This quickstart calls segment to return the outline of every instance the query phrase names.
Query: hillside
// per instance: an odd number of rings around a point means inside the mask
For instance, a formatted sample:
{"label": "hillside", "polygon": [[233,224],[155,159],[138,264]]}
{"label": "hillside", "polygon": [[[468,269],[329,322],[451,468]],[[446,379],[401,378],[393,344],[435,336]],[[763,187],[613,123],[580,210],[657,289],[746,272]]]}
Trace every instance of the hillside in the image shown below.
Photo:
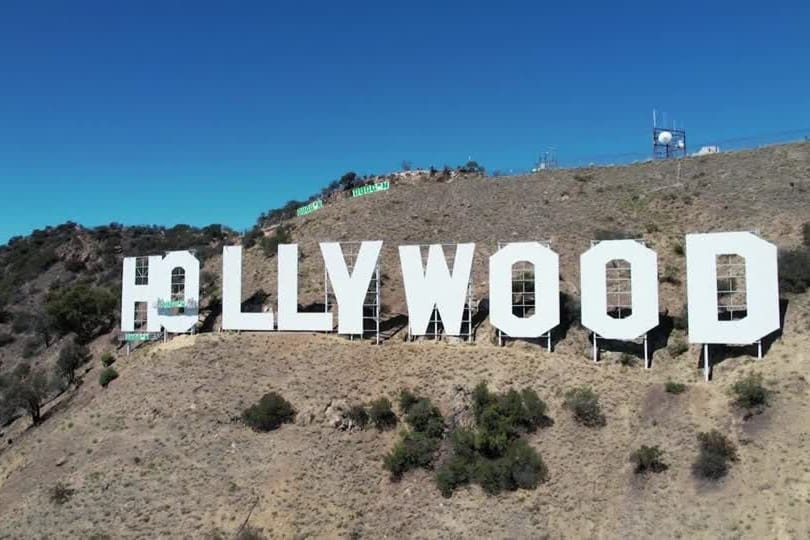
{"label": "hillside", "polygon": [[[810,465],[808,461],[810,389],[805,375],[810,327],[810,294],[787,294],[784,332],[760,363],[740,348],[718,355],[712,383],[703,382],[696,351],[670,347],[686,337],[677,326],[655,346],[652,371],[619,362],[621,355],[607,352],[599,364],[590,363],[587,333],[575,323],[557,341],[554,352],[520,342],[497,348],[487,320],[478,328],[475,344],[404,342],[394,326],[383,346],[348,341],[336,335],[203,333],[145,346],[114,363],[121,376],[105,389],[97,384],[100,353],[113,350],[112,333],[102,328],[89,344],[94,357],[79,387],[51,397],[39,426],[22,416],[0,430],[0,538],[83,537],[202,538],[217,531],[232,537],[246,521],[269,537],[550,537],[792,538],[810,535]],[[594,238],[641,237],[659,254],[661,311],[671,324],[681,315],[685,301],[683,235],[688,232],[755,230],[784,250],[802,244],[802,225],[810,220],[810,142],[749,151],[627,166],[545,171],[530,176],[403,182],[386,191],[355,199],[337,200],[314,213],[285,223],[301,251],[300,302],[305,305],[323,300],[323,272],[316,242],[384,239],[382,300],[386,320],[406,313],[396,247],[401,244],[475,242],[474,295],[479,301],[487,295],[486,260],[500,241],[548,239],[561,257],[561,289],[576,300],[579,280],[578,258]],[[449,419],[469,408],[469,392],[482,379],[499,391],[530,386],[547,402],[553,424],[527,436],[549,468],[549,481],[536,488],[490,496],[474,485],[443,499],[429,472],[418,470],[393,483],[381,464],[398,431],[338,430],[331,425],[334,405],[366,402],[410,388],[432,399]],[[82,282],[115,289],[120,256],[205,245],[206,303],[216,300],[221,259],[217,247],[237,241],[232,233],[201,233],[158,244],[138,241],[147,231],[124,228],[113,244],[78,226],[65,226],[11,243],[0,251],[6,314],[0,332],[11,334],[15,312],[40,313],[49,290]],[[696,480],[690,469],[697,452],[696,433],[718,428],[736,443],[740,457],[722,481]],[[298,411],[296,422],[269,433],[255,433],[238,421],[241,411],[270,389],[280,392]],[[603,428],[578,425],[563,404],[565,391],[584,383],[598,392],[607,421]],[[245,252],[243,292],[246,299],[262,289],[275,299],[275,258],[256,246]],[[729,403],[732,383],[754,371],[764,375],[771,406],[751,417]],[[50,366],[67,336],[23,355],[24,341],[35,333],[27,330],[0,350],[0,374],[24,363]],[[670,468],[650,477],[635,476],[627,456],[642,444],[661,446]],[[51,489],[60,482],[74,490],[66,504],[51,502]],[[687,384],[679,396],[664,391],[667,380]]]}

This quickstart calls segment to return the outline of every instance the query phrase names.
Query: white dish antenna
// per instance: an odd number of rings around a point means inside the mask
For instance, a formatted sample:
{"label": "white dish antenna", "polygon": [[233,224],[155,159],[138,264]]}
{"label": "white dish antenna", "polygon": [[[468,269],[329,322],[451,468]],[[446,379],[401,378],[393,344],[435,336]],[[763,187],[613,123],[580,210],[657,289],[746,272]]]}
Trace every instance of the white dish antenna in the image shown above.
{"label": "white dish antenna", "polygon": [[663,144],[669,144],[672,140],[672,133],[668,131],[663,131],[658,134],[658,143]]}

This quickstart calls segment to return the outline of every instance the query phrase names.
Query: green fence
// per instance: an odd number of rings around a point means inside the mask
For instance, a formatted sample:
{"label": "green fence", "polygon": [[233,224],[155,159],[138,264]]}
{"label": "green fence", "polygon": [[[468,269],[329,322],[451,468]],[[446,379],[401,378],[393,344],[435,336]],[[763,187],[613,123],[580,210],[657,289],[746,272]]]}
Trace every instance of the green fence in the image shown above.
{"label": "green fence", "polygon": [[352,189],[352,196],[357,197],[381,191],[385,191],[389,189],[390,186],[389,181],[384,181],[379,183],[367,185],[355,188]]}
{"label": "green fence", "polygon": [[297,216],[301,216],[306,215],[315,211],[323,207],[323,200],[317,200],[304,206],[297,209],[296,214]]}

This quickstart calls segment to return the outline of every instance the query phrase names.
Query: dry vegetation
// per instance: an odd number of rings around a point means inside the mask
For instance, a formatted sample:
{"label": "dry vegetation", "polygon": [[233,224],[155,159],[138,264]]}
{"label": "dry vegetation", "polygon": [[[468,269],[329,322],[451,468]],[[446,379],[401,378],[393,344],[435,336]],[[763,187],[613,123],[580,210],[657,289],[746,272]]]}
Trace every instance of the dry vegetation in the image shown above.
{"label": "dry vegetation", "polygon": [[[681,346],[685,336],[676,317],[669,340],[656,344],[651,371],[622,360],[621,353],[606,354],[598,365],[588,361],[587,334],[574,324],[552,352],[522,341],[496,348],[487,322],[480,326],[475,344],[403,342],[399,332],[379,347],[330,335],[204,334],[140,348],[131,357],[116,356],[117,378],[104,389],[96,382],[103,367],[98,357],[109,348],[109,335],[89,344],[93,359],[81,385],[46,404],[38,427],[25,417],[2,429],[0,456],[0,538],[79,537],[204,538],[233,537],[241,530],[272,538],[339,537],[764,538],[804,538],[810,532],[810,389],[805,373],[810,347],[810,297],[805,293],[788,295],[784,333],[758,362],[745,350],[718,351],[713,383],[703,383],[696,349]],[[290,220],[288,231],[302,249],[301,303],[320,301],[323,273],[315,246],[318,240],[385,239],[383,300],[388,317],[405,311],[395,246],[406,243],[473,241],[478,245],[474,278],[477,299],[486,295],[485,257],[503,240],[549,239],[561,256],[562,290],[577,296],[579,254],[601,230],[644,238],[658,251],[662,273],[661,307],[668,317],[680,316],[685,297],[682,244],[685,231],[756,230],[785,249],[800,245],[810,203],[810,143],[672,162],[574,171],[549,171],[532,177],[459,179],[447,184],[409,184],[356,200],[339,201],[307,217]],[[398,429],[336,429],[332,414],[338,403],[369,404],[384,397],[394,402],[405,387],[437,404],[448,425],[470,417],[472,389],[482,380],[496,393],[531,387],[548,406],[549,425],[521,436],[542,456],[549,478],[532,489],[488,495],[478,485],[462,486],[446,499],[436,486],[434,471],[413,470],[394,483],[382,465],[405,423],[400,411]],[[723,433],[736,448],[735,460],[720,480],[701,479],[693,470],[701,448],[697,433]],[[271,392],[279,392],[296,412],[295,422],[266,433],[253,431],[241,421],[243,411]],[[274,297],[275,259],[257,246],[245,253],[245,297],[262,288]],[[570,390],[587,387],[595,391],[604,420],[595,427],[584,427],[565,404]],[[628,457],[643,446],[660,449],[667,467],[653,474],[635,474],[637,464]],[[18,343],[0,348],[0,360],[17,365]],[[58,356],[54,347],[30,361],[40,364]],[[440,466],[450,449],[446,438],[436,457]],[[218,255],[207,260],[207,271],[217,274]]]}

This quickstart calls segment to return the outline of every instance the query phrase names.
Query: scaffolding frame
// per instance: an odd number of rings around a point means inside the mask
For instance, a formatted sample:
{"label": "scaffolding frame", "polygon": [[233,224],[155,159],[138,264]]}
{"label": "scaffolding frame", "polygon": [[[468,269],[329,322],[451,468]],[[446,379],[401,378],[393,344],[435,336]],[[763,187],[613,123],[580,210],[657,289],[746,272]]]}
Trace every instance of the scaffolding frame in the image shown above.
{"label": "scaffolding frame", "polygon": [[[367,333],[372,335],[377,345],[381,343],[380,327],[381,319],[381,256],[378,256],[375,266],[363,303],[363,330],[361,334],[348,334],[350,341],[357,335],[361,340],[365,338]],[[362,242],[358,241],[339,242],[349,274],[353,273]],[[331,305],[338,305],[328,277],[328,273],[324,264],[324,294],[325,312],[329,311]],[[370,332],[366,331],[367,327],[371,327]]]}
{"label": "scaffolding frame", "polygon": [[[628,317],[632,314],[632,273],[631,266],[628,261],[621,259],[615,259],[608,262],[605,270],[606,288],[606,312],[612,317],[611,313],[616,313],[616,318],[620,319]],[[651,368],[650,362],[648,333],[645,332],[641,337],[643,346],[643,353],[645,370]],[[592,332],[592,352],[593,362],[597,364],[599,355],[598,340],[600,336],[596,332]],[[646,247],[646,242],[642,239],[632,239],[635,241]],[[602,241],[596,240],[591,240],[591,248]]]}
{"label": "scaffolding frame", "polygon": [[[471,268],[470,274],[467,285],[467,305],[464,309],[462,316],[461,332],[459,337],[466,337],[467,342],[472,342],[473,338],[473,291],[472,287],[473,277],[473,268]],[[428,330],[424,337],[431,337],[436,341],[440,341],[444,333],[444,327],[439,312],[438,308],[434,305],[428,325]],[[439,244],[442,248],[447,266],[451,273],[455,271],[454,266],[457,244],[443,243]],[[430,246],[436,244],[419,244],[423,272],[427,265]],[[413,341],[414,337],[411,333],[410,328],[408,324],[408,341]],[[452,250],[446,249],[452,246]]]}
{"label": "scaffolding frame", "polygon": [[[532,315],[535,311],[536,291],[536,270],[533,264],[527,261],[519,261],[512,266],[511,304],[512,313],[522,318]],[[546,340],[546,352],[552,352],[552,329],[539,337]],[[511,336],[496,328],[499,346],[503,346],[505,342]],[[537,242],[547,248],[551,246],[550,240],[541,240]],[[513,242],[498,241],[498,250]],[[527,284],[531,285],[530,290],[527,290]]]}
{"label": "scaffolding frame", "polygon": [[[716,299],[718,320],[724,320],[731,321],[740,318],[747,312],[747,301],[745,259],[737,254],[719,254],[716,258],[716,277],[717,287]],[[711,374],[711,365],[708,342],[702,345],[704,361],[704,377],[706,382],[710,382]],[[754,343],[757,347],[757,359],[761,360],[763,356],[762,339]],[[759,237],[759,230],[749,231]]]}

